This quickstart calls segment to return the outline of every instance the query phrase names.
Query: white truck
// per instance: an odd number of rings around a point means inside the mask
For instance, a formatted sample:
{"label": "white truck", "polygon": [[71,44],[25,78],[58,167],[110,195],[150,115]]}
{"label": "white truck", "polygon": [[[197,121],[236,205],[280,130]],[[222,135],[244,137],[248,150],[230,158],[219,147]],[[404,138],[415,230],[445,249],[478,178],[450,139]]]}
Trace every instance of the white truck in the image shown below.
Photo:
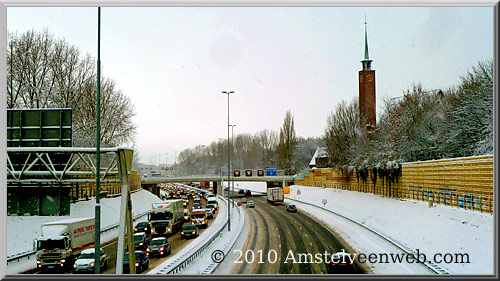
{"label": "white truck", "polygon": [[95,234],[95,219],[91,217],[89,218],[71,218],[53,222],[43,223],[41,226],[41,237],[34,239],[34,246],[36,253],[36,258],[37,268],[42,270],[61,268],[66,266],[72,266],[73,262],[80,253],[84,250],[94,246]]}
{"label": "white truck", "polygon": [[183,209],[183,200],[179,199],[173,200],[167,200],[163,202],[159,203],[153,203],[150,211],[148,215],[148,219],[151,224],[151,234],[154,236],[159,236],[172,234],[178,231],[182,225],[184,218]]}
{"label": "white truck", "polygon": [[275,205],[279,205],[283,203],[284,201],[284,193],[282,188],[280,187],[275,187],[273,188],[267,188],[267,199],[268,203]]}

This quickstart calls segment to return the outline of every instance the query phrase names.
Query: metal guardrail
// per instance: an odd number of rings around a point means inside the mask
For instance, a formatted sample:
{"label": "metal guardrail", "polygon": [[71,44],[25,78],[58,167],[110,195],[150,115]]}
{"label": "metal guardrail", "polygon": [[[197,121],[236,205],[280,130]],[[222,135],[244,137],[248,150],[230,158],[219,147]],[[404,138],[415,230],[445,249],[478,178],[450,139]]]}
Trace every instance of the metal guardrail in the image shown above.
{"label": "metal guardrail", "polygon": [[[26,251],[19,253],[13,255],[7,256],[7,266],[10,262],[17,261],[18,261],[23,258],[27,257],[28,261],[29,260],[31,255],[34,255],[36,251],[30,250],[31,251]],[[112,230],[118,227],[120,223],[117,223],[106,227],[101,230],[101,234]],[[142,213],[134,217],[134,221],[145,216],[149,213],[149,209],[148,211]]]}
{"label": "metal guardrail", "polygon": [[[215,231],[213,236],[201,243],[197,248],[193,248],[192,250],[187,252],[172,263],[176,264],[171,268],[167,270],[160,270],[158,274],[175,274],[183,270],[186,266],[197,258],[216,238],[220,235],[222,231],[227,225],[227,221],[222,225]],[[226,199],[218,195],[218,197],[223,199],[228,204],[229,204]]]}
{"label": "metal guardrail", "polygon": [[355,220],[339,213],[330,210],[322,207],[318,205],[303,201],[289,198],[284,198],[289,200],[294,201],[316,207],[336,215],[341,217],[354,223],[360,226],[377,235],[388,242],[392,244],[406,253],[417,257],[418,261],[432,271],[437,274],[450,274],[449,272],[428,260],[424,264],[424,262],[420,260],[420,257],[416,256],[416,252],[404,245],[400,242],[379,232],[378,231]]}

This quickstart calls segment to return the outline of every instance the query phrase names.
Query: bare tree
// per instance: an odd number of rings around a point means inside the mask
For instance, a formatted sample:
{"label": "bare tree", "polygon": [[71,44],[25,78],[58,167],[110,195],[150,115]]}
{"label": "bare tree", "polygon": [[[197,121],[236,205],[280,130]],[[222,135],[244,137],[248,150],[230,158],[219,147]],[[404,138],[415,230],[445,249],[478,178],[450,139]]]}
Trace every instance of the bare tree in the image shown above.
{"label": "bare tree", "polygon": [[[62,39],[55,40],[46,30],[42,32],[29,31],[21,35],[9,33],[8,37],[9,43],[7,63],[8,75],[8,91],[7,100],[8,108],[71,108],[73,112],[73,146],[95,146],[96,114],[96,79],[94,59],[88,55],[81,57],[79,50]],[[107,78],[101,78],[101,146],[116,146],[133,140],[136,133],[132,118],[135,114],[133,106],[129,98],[118,89],[114,80]]]}
{"label": "bare tree", "polygon": [[294,165],[295,149],[297,142],[294,126],[294,119],[292,115],[290,109],[286,113],[284,120],[282,128],[280,128],[280,135],[278,147],[278,164],[280,168],[284,170],[287,175],[291,174],[294,170]]}
{"label": "bare tree", "polygon": [[339,168],[350,165],[350,157],[355,143],[360,131],[360,123],[358,105],[357,101],[354,101],[348,104],[343,100],[328,117],[327,122],[327,127],[325,131],[324,140],[328,154],[330,155],[330,166]]}

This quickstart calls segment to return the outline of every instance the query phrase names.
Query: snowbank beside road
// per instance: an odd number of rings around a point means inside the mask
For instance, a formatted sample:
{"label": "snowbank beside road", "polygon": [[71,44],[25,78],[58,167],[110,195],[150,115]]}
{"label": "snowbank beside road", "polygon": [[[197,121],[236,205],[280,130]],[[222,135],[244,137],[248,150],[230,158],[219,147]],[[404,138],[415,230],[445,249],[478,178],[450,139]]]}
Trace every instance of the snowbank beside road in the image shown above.
{"label": "snowbank beside road", "polygon": [[[441,205],[430,208],[426,202],[382,197],[374,194],[326,188],[299,186],[292,185],[290,189],[290,195],[285,195],[285,197],[323,206],[322,201],[326,199],[326,209],[342,214],[380,232],[385,235],[405,244],[410,248],[425,253],[428,259],[433,258],[436,253],[444,254],[449,253],[453,255],[457,253],[468,254],[470,263],[439,263],[438,265],[453,274],[493,274],[494,257],[493,252],[494,233],[493,216],[489,214],[472,211]],[[331,213],[314,211],[314,207],[300,209],[307,212],[325,222],[331,222]],[[356,235],[343,232],[344,238],[352,247],[364,248],[356,239]],[[240,188],[249,189],[253,191],[262,191],[261,188],[253,188],[257,183],[246,185],[240,184]],[[301,195],[296,195],[299,189]],[[292,200],[288,203],[296,204]]]}
{"label": "snowbank beside road", "polygon": [[[453,274],[493,274],[493,242],[494,228],[492,215],[440,205],[430,208],[426,202],[386,198],[373,194],[333,189],[315,187],[291,186],[289,198],[296,199],[321,206],[323,198],[327,200],[326,208],[351,218],[403,243],[413,249],[417,249],[426,254],[427,258],[432,258],[435,254],[458,253],[468,254],[470,258],[470,263],[443,263],[437,264]],[[299,190],[301,195],[296,195]]]}
{"label": "snowbank beside road", "polygon": [[[95,209],[95,198],[88,201],[82,201],[71,204],[70,216],[7,216],[7,256],[25,251],[29,251],[33,249],[33,240],[40,235],[41,227],[42,223],[55,221],[66,218],[94,217]],[[102,214],[101,217],[101,228],[118,223],[120,212],[121,197],[103,198],[100,201]],[[132,209],[134,216],[146,211],[150,209],[152,203],[158,202],[159,198],[155,195],[145,190],[141,190],[131,194],[132,204]]]}

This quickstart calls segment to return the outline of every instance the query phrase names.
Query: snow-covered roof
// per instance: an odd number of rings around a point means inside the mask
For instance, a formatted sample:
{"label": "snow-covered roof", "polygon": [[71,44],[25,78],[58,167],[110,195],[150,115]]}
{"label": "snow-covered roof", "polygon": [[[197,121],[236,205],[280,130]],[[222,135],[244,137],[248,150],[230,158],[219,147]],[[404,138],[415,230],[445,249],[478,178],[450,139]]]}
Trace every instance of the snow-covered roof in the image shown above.
{"label": "snow-covered roof", "polygon": [[[80,253],[82,254],[93,254],[95,252],[95,248],[88,248],[90,249],[85,249],[85,250]],[[102,253],[104,252],[102,248],[100,248],[100,252]]]}
{"label": "snow-covered roof", "polygon": [[153,238],[152,241],[165,240],[168,238],[162,237],[155,237],[157,238]]}
{"label": "snow-covered roof", "polygon": [[44,223],[41,225],[45,226],[52,225],[67,224],[71,223],[80,222],[88,220],[92,220],[95,218],[91,217],[86,217],[88,218],[69,218],[61,220],[50,222]]}
{"label": "snow-covered roof", "polygon": [[309,166],[316,166],[316,158],[324,158],[328,157],[328,152],[326,151],[326,147],[318,147],[315,152],[309,164]]}

